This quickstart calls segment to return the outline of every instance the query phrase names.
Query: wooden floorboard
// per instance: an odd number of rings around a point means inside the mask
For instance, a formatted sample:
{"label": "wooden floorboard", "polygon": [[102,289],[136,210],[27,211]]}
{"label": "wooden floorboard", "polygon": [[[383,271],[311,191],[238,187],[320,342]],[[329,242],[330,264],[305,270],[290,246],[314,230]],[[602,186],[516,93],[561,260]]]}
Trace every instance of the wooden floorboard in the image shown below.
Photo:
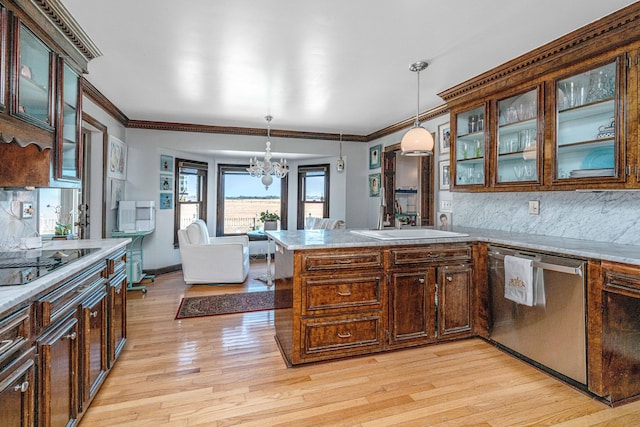
{"label": "wooden floorboard", "polygon": [[80,427],[137,426],[377,426],[640,426],[640,402],[612,408],[478,339],[473,339],[293,368],[286,367],[274,339],[273,311],[174,320],[183,296],[262,291],[269,287],[253,278],[265,271],[264,262],[253,262],[250,277],[245,283],[225,286],[185,285],[180,272],[166,274],[149,283],[146,295],[134,290],[128,294],[128,338],[124,351],[81,422]]}

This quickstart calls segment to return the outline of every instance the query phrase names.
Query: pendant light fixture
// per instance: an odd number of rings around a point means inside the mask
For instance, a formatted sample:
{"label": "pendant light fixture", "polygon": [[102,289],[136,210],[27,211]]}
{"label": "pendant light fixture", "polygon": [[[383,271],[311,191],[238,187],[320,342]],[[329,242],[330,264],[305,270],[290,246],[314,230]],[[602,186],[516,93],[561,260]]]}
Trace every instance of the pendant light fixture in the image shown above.
{"label": "pendant light fixture", "polygon": [[403,137],[401,141],[401,154],[407,156],[426,156],[433,155],[434,141],[432,134],[420,125],[419,121],[420,99],[420,72],[428,67],[428,63],[425,61],[418,61],[410,66],[410,71],[417,73],[417,106],[416,119],[414,125]]}
{"label": "pendant light fixture", "polygon": [[264,185],[267,191],[269,187],[273,182],[273,175],[280,179],[284,178],[289,171],[286,159],[281,159],[280,162],[271,162],[272,153],[271,155],[270,128],[270,123],[273,118],[270,114],[264,117],[267,121],[267,137],[265,154],[263,162],[256,159],[257,157],[250,158],[250,165],[247,169],[251,177],[261,177],[262,184]]}
{"label": "pendant light fixture", "polygon": [[338,159],[336,164],[336,168],[338,172],[342,172],[344,170],[345,164],[344,160],[342,157],[342,133],[340,133],[340,148],[339,159]]}

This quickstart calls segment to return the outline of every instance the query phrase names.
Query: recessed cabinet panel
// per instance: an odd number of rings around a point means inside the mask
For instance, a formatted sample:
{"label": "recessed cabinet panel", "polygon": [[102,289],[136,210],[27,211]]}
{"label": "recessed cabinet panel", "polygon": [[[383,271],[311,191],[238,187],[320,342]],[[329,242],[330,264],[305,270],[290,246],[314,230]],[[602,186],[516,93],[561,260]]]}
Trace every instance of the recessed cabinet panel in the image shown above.
{"label": "recessed cabinet panel", "polygon": [[501,100],[497,102],[499,114],[497,133],[497,174],[496,179],[497,183],[538,182],[539,173],[537,164],[539,135],[538,128],[538,89]]}
{"label": "recessed cabinet panel", "polygon": [[479,107],[474,109],[459,113],[455,117],[455,181],[456,185],[484,185],[485,181],[485,148],[486,144],[485,135],[485,107]]}
{"label": "recessed cabinet panel", "polygon": [[44,125],[53,126],[51,114],[51,65],[52,51],[30,31],[23,25],[21,25],[19,35],[20,40],[19,68],[18,100],[16,110],[17,115],[29,117]]}
{"label": "recessed cabinet panel", "polygon": [[617,124],[618,110],[615,100],[617,84],[617,60],[603,66],[559,80],[556,84],[556,101],[557,105],[556,128],[556,179],[575,179],[599,177],[615,177],[620,173],[616,168],[616,160],[618,156],[618,128]]}

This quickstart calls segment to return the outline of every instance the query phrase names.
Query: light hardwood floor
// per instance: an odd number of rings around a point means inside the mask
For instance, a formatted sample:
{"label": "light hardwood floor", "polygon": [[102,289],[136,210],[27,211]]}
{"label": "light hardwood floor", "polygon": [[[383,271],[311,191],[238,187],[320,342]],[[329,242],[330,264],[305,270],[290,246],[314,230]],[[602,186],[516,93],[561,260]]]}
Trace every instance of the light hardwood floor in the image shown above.
{"label": "light hardwood floor", "polygon": [[[640,426],[640,401],[613,409],[597,401],[478,339],[474,339],[287,369],[274,342],[273,311],[179,320],[174,320],[182,296],[264,290],[266,285],[252,280],[240,285],[214,286],[187,286],[179,272],[160,276],[149,286],[147,295],[134,290],[128,294],[128,339],[125,349],[81,423],[81,427],[120,426],[425,426],[514,426],[518,425],[603,426]],[[251,276],[256,274],[256,266],[262,273],[263,265],[253,264]]]}

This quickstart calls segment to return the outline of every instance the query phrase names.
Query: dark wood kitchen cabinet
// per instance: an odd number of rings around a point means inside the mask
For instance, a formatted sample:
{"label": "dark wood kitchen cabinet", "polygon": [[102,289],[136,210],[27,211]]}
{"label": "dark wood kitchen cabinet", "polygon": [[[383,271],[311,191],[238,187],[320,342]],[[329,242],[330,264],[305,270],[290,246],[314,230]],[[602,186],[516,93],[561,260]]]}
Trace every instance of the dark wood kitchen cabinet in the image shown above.
{"label": "dark wood kitchen cabinet", "polygon": [[472,264],[466,263],[447,266],[438,267],[438,298],[437,302],[438,312],[438,339],[440,340],[470,335],[473,327],[473,318],[472,314],[473,302],[473,288],[472,284],[473,270]]}
{"label": "dark wood kitchen cabinet", "polygon": [[107,338],[107,319],[108,315],[107,306],[107,288],[101,284],[82,304],[82,373],[82,402],[81,410],[86,409],[106,377],[108,369]]}
{"label": "dark wood kitchen cabinet", "polygon": [[126,341],[126,333],[127,327],[126,323],[127,281],[126,265],[127,257],[125,249],[121,249],[107,258],[107,267],[106,274],[109,282],[108,291],[108,311],[107,322],[108,358],[109,368],[113,365],[123,349]]}
{"label": "dark wood kitchen cabinet", "polygon": [[[614,13],[445,91],[439,93],[451,110],[452,143],[451,147],[452,191],[478,192],[489,191],[530,191],[592,189],[635,189],[640,187],[640,139],[638,135],[640,96],[640,28],[631,17],[640,14],[640,4],[636,3]],[[481,113],[484,113],[484,131],[479,128]]]}
{"label": "dark wood kitchen cabinet", "polygon": [[[0,186],[78,186],[81,172],[82,154],[79,138],[81,127],[81,75],[87,72],[88,62],[101,54],[97,48],[58,0],[43,2],[33,2],[25,0],[14,0],[0,5],[0,127],[0,156],[3,160],[3,167],[0,171]],[[50,182],[50,176],[54,176],[54,182]]]}

